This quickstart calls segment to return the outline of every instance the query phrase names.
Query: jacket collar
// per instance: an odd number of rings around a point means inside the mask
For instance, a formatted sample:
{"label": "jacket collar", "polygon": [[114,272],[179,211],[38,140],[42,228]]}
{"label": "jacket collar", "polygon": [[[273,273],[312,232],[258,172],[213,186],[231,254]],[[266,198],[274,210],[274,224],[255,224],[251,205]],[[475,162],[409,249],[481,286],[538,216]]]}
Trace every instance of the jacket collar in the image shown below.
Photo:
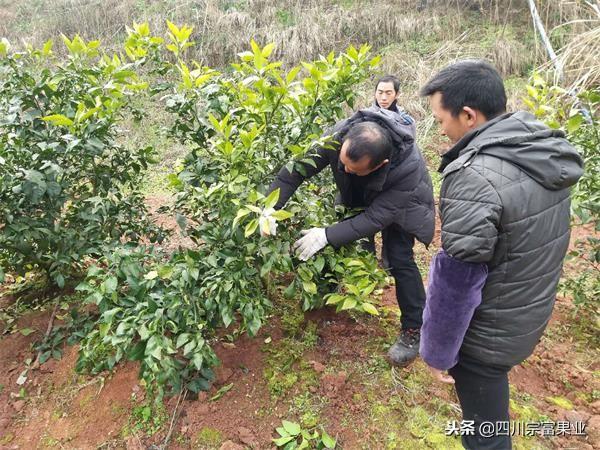
{"label": "jacket collar", "polygon": [[368,180],[365,185],[366,188],[373,191],[382,191],[384,185],[387,179],[391,166],[391,162],[389,162],[383,166],[375,171],[368,175],[367,174]]}
{"label": "jacket collar", "polygon": [[[395,99],[388,109],[387,107],[387,109],[395,112],[399,112],[400,111],[397,104],[397,99],[396,101]],[[377,100],[374,100],[372,106],[373,107],[383,108],[378,104]]]}
{"label": "jacket collar", "polygon": [[490,128],[497,123],[512,115],[514,113],[505,113],[489,121],[488,121],[464,135],[455,145],[442,155],[442,160],[438,169],[438,172],[442,173],[447,166],[468,150],[469,144],[478,136],[486,130]]}
{"label": "jacket collar", "polygon": [[[375,171],[363,177],[364,179],[364,185],[365,189],[379,192],[383,190],[383,187],[386,181],[391,167],[391,163],[389,162],[383,166]],[[344,169],[344,166],[338,158],[338,170],[342,172],[345,177],[348,177]]]}

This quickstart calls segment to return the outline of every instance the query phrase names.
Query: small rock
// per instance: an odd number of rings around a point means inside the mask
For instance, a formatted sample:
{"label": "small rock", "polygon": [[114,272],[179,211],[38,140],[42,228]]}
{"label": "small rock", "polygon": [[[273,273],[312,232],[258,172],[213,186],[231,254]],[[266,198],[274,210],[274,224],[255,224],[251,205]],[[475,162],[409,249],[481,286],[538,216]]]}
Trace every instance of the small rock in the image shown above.
{"label": "small rock", "polygon": [[595,414],[600,414],[600,400],[596,400],[596,401],[590,404],[590,407]]}
{"label": "small rock", "polygon": [[25,405],[25,401],[23,400],[19,400],[12,403],[12,405],[13,409],[17,412],[20,412],[23,408]]}
{"label": "small rock", "polygon": [[198,393],[197,399],[199,402],[203,402],[207,401],[208,397],[208,393],[204,391],[202,391]]}
{"label": "small rock", "polygon": [[140,439],[134,436],[132,436],[126,440],[126,450],[144,450],[144,446],[141,443]]}
{"label": "small rock", "polygon": [[590,419],[591,415],[585,412],[581,411],[571,410],[573,411],[568,411],[565,415],[565,419],[570,422],[572,423],[579,422],[586,423]]}
{"label": "small rock", "polygon": [[132,389],[132,392],[137,395],[138,394],[141,392],[141,387],[137,384],[135,384]]}
{"label": "small rock", "polygon": [[219,385],[225,384],[231,377],[234,373],[232,369],[228,367],[225,367],[221,366],[216,369],[215,374],[215,383]]}
{"label": "small rock", "polygon": [[592,445],[585,443],[578,442],[578,446],[579,450],[594,450],[594,448]]}
{"label": "small rock", "polygon": [[197,414],[201,415],[205,415],[209,413],[210,409],[210,405],[206,403],[198,405],[196,412]]}
{"label": "small rock", "polygon": [[324,372],[325,368],[325,366],[321,363],[317,361],[311,360],[309,363],[317,373],[321,373]]}
{"label": "small rock", "polygon": [[186,425],[185,425],[181,427],[180,432],[182,434],[187,434],[187,433],[189,429],[190,428]]}
{"label": "small rock", "polygon": [[594,447],[600,445],[600,415],[594,415],[588,420],[587,425],[585,431],[587,432],[589,441]]}
{"label": "small rock", "polygon": [[314,386],[309,386],[308,390],[309,390],[310,393],[315,394],[317,392],[317,388]]}
{"label": "small rock", "polygon": [[334,394],[341,390],[341,388],[345,385],[347,378],[347,373],[342,371],[337,374],[323,374],[321,378],[321,384],[325,392],[334,393]]}
{"label": "small rock", "polygon": [[223,443],[219,449],[220,450],[245,450],[244,446],[234,442],[230,440],[228,440]]}
{"label": "small rock", "polygon": [[241,442],[247,445],[252,448],[258,448],[258,442],[255,435],[251,432],[253,431],[243,427],[239,427],[241,428],[238,428],[238,435]]}
{"label": "small rock", "polygon": [[576,378],[572,380],[572,384],[576,387],[578,388],[582,388],[583,387],[585,383],[584,382],[581,378]]}

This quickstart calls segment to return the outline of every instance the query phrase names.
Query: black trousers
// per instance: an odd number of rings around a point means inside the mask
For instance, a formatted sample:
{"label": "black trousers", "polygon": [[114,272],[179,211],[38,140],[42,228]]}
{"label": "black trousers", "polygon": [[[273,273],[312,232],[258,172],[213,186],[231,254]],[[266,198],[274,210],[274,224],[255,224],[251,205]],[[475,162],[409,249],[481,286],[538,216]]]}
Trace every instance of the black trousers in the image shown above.
{"label": "black trousers", "polygon": [[[491,423],[497,431],[499,422],[509,424],[509,392],[508,373],[512,367],[499,367],[486,365],[460,354],[458,364],[447,371],[455,380],[455,387],[463,413],[463,420],[472,424],[473,433],[463,434],[461,437],[463,446],[470,450],[508,450],[512,448],[510,433],[506,435],[495,435],[488,437]],[[481,430],[485,431],[482,437]]]}
{"label": "black trousers", "polygon": [[[382,231],[383,244],[382,253],[384,266],[395,279],[396,298],[401,312],[401,325],[403,329],[414,328],[420,328],[422,324],[422,315],[425,302],[425,292],[422,278],[414,259],[413,249],[415,241],[415,237],[393,224]],[[364,248],[374,253],[375,249],[374,237],[372,237],[365,243]]]}

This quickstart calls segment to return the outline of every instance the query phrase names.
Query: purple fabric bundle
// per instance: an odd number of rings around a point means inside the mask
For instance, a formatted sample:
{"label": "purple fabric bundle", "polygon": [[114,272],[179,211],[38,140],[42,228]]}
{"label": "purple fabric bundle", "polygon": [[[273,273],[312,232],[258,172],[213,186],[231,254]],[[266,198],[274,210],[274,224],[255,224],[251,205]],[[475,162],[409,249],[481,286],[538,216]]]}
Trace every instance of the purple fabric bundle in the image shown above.
{"label": "purple fabric bundle", "polygon": [[426,303],[423,315],[423,324],[421,329],[420,350],[421,357],[429,366],[445,371],[458,363],[458,354],[470,322],[476,309],[482,301],[482,290],[488,274],[488,269],[486,263],[471,263],[461,261],[447,254],[444,250],[440,250],[432,260],[430,268]]}

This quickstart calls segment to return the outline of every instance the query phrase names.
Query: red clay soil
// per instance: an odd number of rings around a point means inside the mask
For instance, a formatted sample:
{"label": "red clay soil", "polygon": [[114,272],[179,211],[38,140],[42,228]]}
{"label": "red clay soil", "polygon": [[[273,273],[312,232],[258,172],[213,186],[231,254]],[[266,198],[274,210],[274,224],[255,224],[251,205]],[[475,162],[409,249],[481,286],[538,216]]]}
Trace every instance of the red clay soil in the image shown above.
{"label": "red clay soil", "polygon": [[[137,379],[137,364],[129,363],[122,365],[104,380],[74,375],[77,347],[67,348],[61,361],[50,361],[31,373],[24,387],[28,394],[23,401],[10,395],[19,391],[16,381],[24,367],[23,360],[31,356],[30,347],[36,336],[15,333],[0,340],[0,382],[4,387],[0,395],[0,432],[3,448],[23,449],[59,446],[66,448],[94,448],[103,443],[109,446],[113,438],[118,448],[125,442],[116,438],[127,423],[132,404],[131,395],[144,396]],[[222,364],[216,371],[217,378],[210,392],[200,395],[198,399],[183,402],[179,419],[174,426],[174,433],[192,439],[204,427],[220,430],[224,439],[255,448],[270,448],[274,429],[286,417],[287,411],[271,403],[263,372],[265,365],[265,354],[261,349],[267,335],[276,343],[283,337],[276,321],[263,328],[257,338],[242,337],[233,344],[218,344],[216,350]],[[307,314],[307,319],[316,323],[319,337],[317,347],[308,356],[316,372],[320,374],[320,383],[316,393],[329,399],[323,416],[329,418],[327,428],[347,449],[358,448],[365,439],[335,420],[343,409],[361,416],[369,406],[354,398],[361,388],[360,380],[352,380],[344,371],[329,372],[325,368],[342,360],[350,361],[370,357],[363,343],[375,333],[384,338],[384,334],[375,324],[357,323],[348,316],[327,309]],[[527,364],[511,371],[511,382],[521,392],[526,392],[541,400],[549,396],[564,396],[572,401],[576,411],[567,411],[550,404],[535,405],[554,420],[588,420],[599,413],[597,404],[590,406],[566,387],[562,380],[568,380],[581,392],[589,392],[600,387],[592,372],[599,369],[599,362],[592,362],[586,367],[576,367],[569,356],[571,344],[554,345],[550,351],[543,342]],[[34,313],[20,320],[19,326],[44,330],[49,313]],[[166,430],[150,439],[130,437],[126,442],[128,448],[140,448],[151,443],[160,443],[166,434]],[[219,401],[208,401],[219,388],[230,383],[234,386]],[[446,389],[433,385],[431,394],[453,401]],[[169,415],[173,412],[176,402],[175,398],[166,402]],[[170,448],[189,448],[172,441]],[[573,445],[573,438],[563,443]]]}
{"label": "red clay soil", "polygon": [[[138,383],[138,365],[134,363],[121,364],[114,373],[94,378],[75,374],[74,368],[77,357],[77,347],[66,348],[62,360],[49,362],[30,372],[24,385],[25,395],[21,399],[16,381],[25,367],[24,360],[35,357],[31,344],[45,332],[51,311],[29,313],[20,319],[16,329],[33,328],[35,333],[25,336],[18,332],[0,337],[0,449],[63,448],[93,449],[99,447],[141,449],[164,441],[169,425],[151,438],[145,438],[139,432],[123,438],[122,431],[131,419],[131,409],[143,400],[144,391]],[[214,346],[222,365],[216,370],[216,379],[211,391],[199,395],[198,399],[181,402],[179,418],[175,421],[169,448],[188,448],[199,431],[206,427],[219,430],[230,449],[247,447],[271,449],[275,427],[289,417],[286,404],[272,401],[263,373],[266,363],[265,338],[270,337],[273,346],[283,338],[278,319],[274,317],[254,339],[243,335],[233,344],[218,342]],[[575,343],[564,339],[543,339],[535,353],[525,364],[515,368],[510,375],[511,384],[521,393],[531,393],[534,406],[552,419],[588,422],[589,439],[559,438],[550,441],[557,448],[600,448],[599,428],[600,402],[588,403],[581,393],[589,397],[600,391],[599,361],[574,358]],[[342,370],[329,370],[343,362],[355,362],[371,357],[373,350],[365,349],[365,342],[374,337],[387,340],[386,331],[372,317],[357,322],[346,314],[338,314],[327,308],[306,314],[306,320],[316,322],[318,337],[317,346],[305,356],[319,377],[319,385],[311,392],[328,400],[322,415],[327,418],[327,430],[347,449],[360,448],[367,438],[341,423],[342,412],[351,412],[360,421],[370,406],[360,396],[363,382]],[[570,320],[570,301],[559,297],[551,326],[558,327]],[[450,390],[434,384],[428,394],[456,403]],[[391,286],[383,292],[383,307],[397,309],[394,292]],[[573,405],[573,410],[565,410],[547,400],[548,397],[566,397]],[[209,401],[219,388],[233,383],[233,387],[217,401]],[[177,397],[166,401],[168,415],[174,413]],[[401,372],[401,376],[424,368],[420,362]]]}

